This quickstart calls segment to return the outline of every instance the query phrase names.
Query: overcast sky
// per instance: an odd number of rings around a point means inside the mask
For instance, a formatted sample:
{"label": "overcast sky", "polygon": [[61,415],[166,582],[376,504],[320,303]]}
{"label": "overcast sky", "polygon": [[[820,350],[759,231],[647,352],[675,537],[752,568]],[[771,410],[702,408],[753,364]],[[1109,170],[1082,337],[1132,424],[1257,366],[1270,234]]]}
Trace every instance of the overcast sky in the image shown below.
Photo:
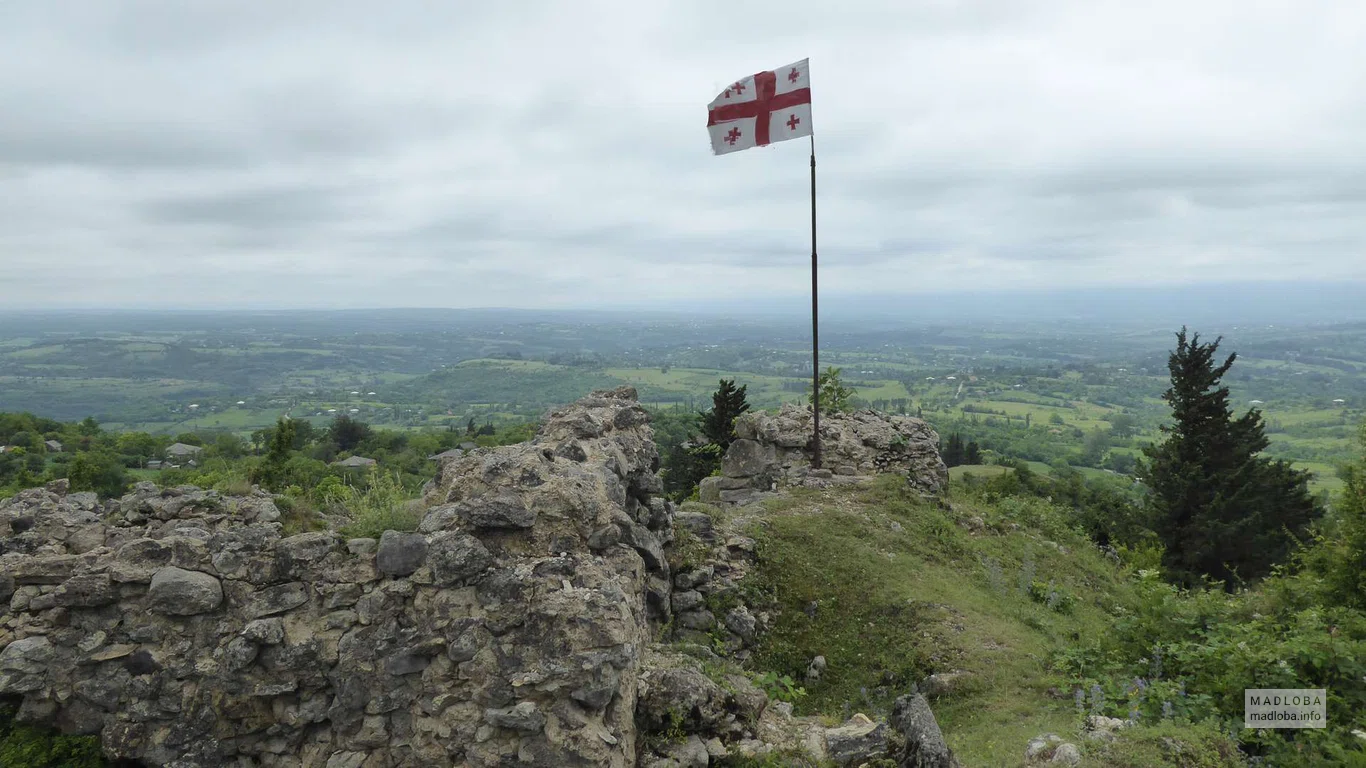
{"label": "overcast sky", "polygon": [[1108,0],[823,2],[798,1],[348,2],[337,0],[182,2],[7,0],[0,4],[0,306],[207,307],[589,306],[702,298],[801,295],[809,290],[808,147],[803,139],[718,157],[710,153],[705,106],[734,79],[810,57],[823,291],[886,293],[1255,279],[1366,280],[1366,6],[1352,2]]}

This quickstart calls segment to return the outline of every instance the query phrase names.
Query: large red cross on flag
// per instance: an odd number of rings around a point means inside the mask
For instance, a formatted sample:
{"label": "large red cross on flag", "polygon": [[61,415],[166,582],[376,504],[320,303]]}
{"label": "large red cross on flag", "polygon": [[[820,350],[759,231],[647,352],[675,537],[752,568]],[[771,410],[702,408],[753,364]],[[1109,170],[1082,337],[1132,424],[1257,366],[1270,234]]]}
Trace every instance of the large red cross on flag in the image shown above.
{"label": "large red cross on flag", "polygon": [[729,86],[708,105],[708,126],[714,155],[719,155],[811,135],[811,99],[808,60],[804,59],[796,63],[747,77]]}

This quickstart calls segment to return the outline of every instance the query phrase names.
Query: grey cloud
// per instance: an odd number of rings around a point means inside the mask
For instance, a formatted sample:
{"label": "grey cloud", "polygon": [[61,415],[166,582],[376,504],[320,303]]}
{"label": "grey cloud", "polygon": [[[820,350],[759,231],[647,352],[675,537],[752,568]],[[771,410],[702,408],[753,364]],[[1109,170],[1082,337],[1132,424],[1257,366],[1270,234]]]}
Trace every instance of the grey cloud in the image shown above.
{"label": "grey cloud", "polygon": [[241,227],[266,228],[303,226],[313,223],[324,222],[341,213],[344,207],[332,190],[306,186],[286,189],[269,188],[213,193],[202,196],[185,196],[167,199],[148,204],[145,209],[148,217],[153,222],[175,224],[215,224]]}
{"label": "grey cloud", "polygon": [[1167,0],[1130,6],[1070,0],[1046,3],[754,2],[423,3],[308,0],[270,4],[126,0],[81,4],[21,0],[0,5],[0,45],[11,65],[0,69],[0,304],[59,302],[64,277],[82,273],[97,287],[71,293],[70,302],[163,305],[177,297],[247,297],[258,305],[329,301],[344,305],[566,305],[630,286],[636,298],[685,301],[724,289],[734,295],[803,291],[809,243],[805,141],[713,158],[704,129],[705,104],[731,79],[803,57],[812,58],[819,173],[821,252],[829,283],[847,290],[908,291],[1202,279],[1232,272],[1254,279],[1281,279],[1311,260],[1322,278],[1366,281],[1366,107],[1350,85],[1366,77],[1366,61],[1344,31],[1366,24],[1366,10],[1349,3],[1239,11]]}

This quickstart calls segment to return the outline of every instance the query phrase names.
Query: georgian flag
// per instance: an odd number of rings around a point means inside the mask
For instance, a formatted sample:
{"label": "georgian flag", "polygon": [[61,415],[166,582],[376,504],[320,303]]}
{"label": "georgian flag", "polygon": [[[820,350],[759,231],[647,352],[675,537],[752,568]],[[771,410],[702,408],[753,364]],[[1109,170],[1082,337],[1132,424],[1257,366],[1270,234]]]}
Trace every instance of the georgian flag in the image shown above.
{"label": "georgian flag", "polygon": [[708,125],[713,153],[719,155],[811,135],[811,99],[808,60],[804,59],[793,64],[753,75],[735,82],[715,98],[708,106]]}

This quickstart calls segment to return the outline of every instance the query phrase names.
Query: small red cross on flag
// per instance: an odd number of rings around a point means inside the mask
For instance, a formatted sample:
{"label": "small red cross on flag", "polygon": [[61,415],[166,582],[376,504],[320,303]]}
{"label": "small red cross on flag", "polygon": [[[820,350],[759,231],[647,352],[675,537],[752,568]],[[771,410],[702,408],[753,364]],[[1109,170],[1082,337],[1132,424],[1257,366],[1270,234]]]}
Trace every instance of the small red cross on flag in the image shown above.
{"label": "small red cross on flag", "polygon": [[808,60],[804,59],[798,62],[744,78],[730,85],[708,105],[708,125],[713,152],[718,155],[812,135],[811,100]]}

